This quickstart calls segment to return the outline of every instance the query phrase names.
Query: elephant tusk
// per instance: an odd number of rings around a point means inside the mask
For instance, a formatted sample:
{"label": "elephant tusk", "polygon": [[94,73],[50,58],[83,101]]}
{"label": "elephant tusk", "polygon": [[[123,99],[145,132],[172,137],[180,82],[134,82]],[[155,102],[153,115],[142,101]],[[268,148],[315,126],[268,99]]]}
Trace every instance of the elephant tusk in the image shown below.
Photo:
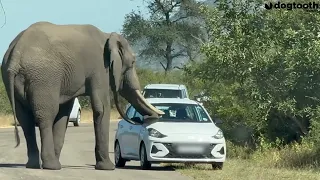
{"label": "elephant tusk", "polygon": [[166,114],[164,112],[158,109],[149,103],[143,96],[139,90],[135,90],[136,94],[138,98],[139,99],[140,99],[142,103],[153,111],[157,113],[159,115],[161,115]]}

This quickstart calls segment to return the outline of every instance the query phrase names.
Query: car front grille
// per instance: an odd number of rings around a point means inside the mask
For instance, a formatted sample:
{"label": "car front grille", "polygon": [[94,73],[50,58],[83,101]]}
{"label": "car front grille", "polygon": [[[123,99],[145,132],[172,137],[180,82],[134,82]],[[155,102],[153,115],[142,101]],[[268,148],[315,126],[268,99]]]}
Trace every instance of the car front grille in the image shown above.
{"label": "car front grille", "polygon": [[187,154],[183,153],[183,154],[177,152],[176,148],[181,144],[167,143],[163,143],[163,145],[167,148],[169,152],[164,158],[178,158],[195,159],[205,159],[214,158],[214,156],[212,156],[211,152],[215,145],[216,144],[202,144],[202,146],[205,146],[205,152],[202,154]]}

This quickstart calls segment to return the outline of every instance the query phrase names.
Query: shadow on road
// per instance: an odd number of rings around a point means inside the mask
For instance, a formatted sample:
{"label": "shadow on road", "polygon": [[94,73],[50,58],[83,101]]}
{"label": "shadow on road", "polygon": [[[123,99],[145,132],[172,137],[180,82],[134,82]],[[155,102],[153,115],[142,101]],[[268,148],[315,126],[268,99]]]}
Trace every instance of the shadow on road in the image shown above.
{"label": "shadow on road", "polygon": [[66,165],[62,165],[62,168],[67,169],[94,169],[94,165],[90,165],[78,166]]}
{"label": "shadow on road", "polygon": [[[173,167],[169,166],[164,167],[160,166],[155,166],[157,167],[152,166],[149,171],[175,171]],[[126,167],[118,168],[119,169],[133,170],[137,170],[146,171],[144,170],[143,170],[139,167],[141,166],[124,166]]]}
{"label": "shadow on road", "polygon": [[0,168],[25,168],[25,164],[19,164],[11,163],[13,164],[4,163],[0,163]]}
{"label": "shadow on road", "polygon": [[[94,170],[94,165],[87,164],[83,166],[77,166],[63,165],[62,168],[69,169],[89,169]],[[156,166],[158,167],[151,167],[151,169],[147,171],[175,171],[174,168],[169,166],[163,167],[159,166],[161,167]],[[118,169],[135,170],[145,171],[140,168],[140,166],[127,166],[120,168],[115,168]]]}
{"label": "shadow on road", "polygon": [[[83,166],[61,165],[63,169],[83,169],[94,170],[94,165],[87,164]],[[5,163],[0,163],[0,168],[25,168],[25,164],[19,164],[11,163],[13,164]],[[152,166],[150,170],[147,171],[175,171],[173,167],[169,166],[164,167],[160,166],[161,167],[157,166],[156,167]],[[134,170],[145,171],[140,168],[140,166],[126,166],[121,168],[117,168],[115,169],[119,169]]]}

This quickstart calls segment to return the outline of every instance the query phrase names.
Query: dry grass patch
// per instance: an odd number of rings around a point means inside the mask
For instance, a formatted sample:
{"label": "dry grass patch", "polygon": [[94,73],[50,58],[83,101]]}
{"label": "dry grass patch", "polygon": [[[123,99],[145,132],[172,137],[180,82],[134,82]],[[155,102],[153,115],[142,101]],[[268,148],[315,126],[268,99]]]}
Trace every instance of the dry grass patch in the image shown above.
{"label": "dry grass patch", "polygon": [[[81,122],[86,123],[93,122],[93,115],[92,110],[82,110],[81,115]],[[116,109],[112,109],[111,111],[110,118],[112,120],[118,120],[120,117],[120,115]]]}
{"label": "dry grass patch", "polygon": [[[0,114],[0,128],[9,127],[13,126],[13,116],[10,114]],[[81,116],[81,122],[84,123],[88,123],[93,122],[92,119],[93,119],[93,115],[91,110],[88,110],[82,109]],[[120,116],[117,110],[113,109],[111,111],[111,116],[110,114],[111,120],[116,120],[120,118]]]}
{"label": "dry grass patch", "polygon": [[7,127],[13,126],[12,125],[13,121],[13,117],[12,115],[0,114],[0,128]]}
{"label": "dry grass patch", "polygon": [[225,162],[223,170],[212,170],[210,165],[203,165],[201,164],[190,167],[187,167],[183,165],[177,164],[171,164],[177,171],[183,174],[191,177],[197,180],[213,180],[211,179],[220,180],[280,180],[284,179],[289,180],[289,179],[300,180],[313,180],[320,179],[320,172],[309,169],[302,170],[296,169],[276,168],[272,168],[261,165],[258,163],[249,160],[231,159],[227,159],[227,161]]}

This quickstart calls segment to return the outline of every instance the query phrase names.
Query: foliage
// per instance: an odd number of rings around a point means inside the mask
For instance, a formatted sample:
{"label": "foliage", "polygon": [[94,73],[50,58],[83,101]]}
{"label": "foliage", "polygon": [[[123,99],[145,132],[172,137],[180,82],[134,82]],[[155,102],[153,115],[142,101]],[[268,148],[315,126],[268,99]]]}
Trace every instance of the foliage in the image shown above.
{"label": "foliage", "polygon": [[[315,23],[320,17],[318,13],[297,10],[289,11],[284,9],[267,11],[262,8],[264,3],[252,0],[236,1],[219,0],[216,8],[202,7],[202,11],[205,15],[213,41],[203,45],[202,50],[206,57],[204,62],[186,68],[186,76],[201,82],[203,89],[211,94],[213,106],[207,107],[224,119],[227,137],[232,132],[233,141],[237,141],[235,136],[237,129],[240,134],[244,133],[247,138],[257,140],[258,135],[263,134],[274,141],[278,137],[284,140],[284,144],[299,139],[301,135],[306,135],[310,123],[317,127],[318,119],[312,116],[318,107],[320,84],[320,63],[319,59],[320,45],[318,33],[320,29],[320,25]],[[232,6],[227,5],[230,1]]]}
{"label": "foliage", "polygon": [[[202,37],[202,31],[199,22],[201,18],[199,16],[199,3],[194,0],[179,1],[173,0],[147,0],[146,2],[150,17],[146,18],[139,12],[134,11],[126,15],[123,27],[123,34],[133,45],[141,47],[139,51],[139,57],[144,57],[159,60],[165,71],[171,71],[173,68],[173,61],[178,58],[185,57],[194,58],[194,53],[198,47],[199,42],[196,37]],[[165,66],[162,62],[165,62]]]}
{"label": "foliage", "polygon": [[0,112],[3,114],[8,114],[12,112],[11,105],[10,107],[10,102],[7,95],[4,84],[2,80],[1,69],[0,72],[0,82],[1,80],[0,87]]}

